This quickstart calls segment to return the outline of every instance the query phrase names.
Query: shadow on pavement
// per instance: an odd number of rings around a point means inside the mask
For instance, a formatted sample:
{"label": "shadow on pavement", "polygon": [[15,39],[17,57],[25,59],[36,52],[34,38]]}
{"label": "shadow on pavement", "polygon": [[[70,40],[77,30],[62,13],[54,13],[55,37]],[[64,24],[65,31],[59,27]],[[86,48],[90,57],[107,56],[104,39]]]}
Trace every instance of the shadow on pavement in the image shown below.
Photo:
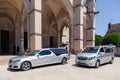
{"label": "shadow on pavement", "polygon": [[[50,67],[55,66],[65,65],[66,64],[56,63],[58,64],[52,64],[40,66],[34,67],[33,66],[30,70],[32,70],[37,69]],[[11,69],[7,68],[8,71],[13,72],[19,72],[23,70],[17,69]],[[29,70],[28,70],[28,71],[29,71]]]}
{"label": "shadow on pavement", "polygon": [[92,67],[80,65],[73,64],[72,66],[79,68],[83,68],[90,69],[97,69],[94,67]]}
{"label": "shadow on pavement", "polygon": [[[99,69],[97,68],[96,68],[93,66],[94,67],[80,65],[73,64],[72,66],[80,68],[93,69]],[[110,63],[107,63],[100,65],[99,68],[102,67],[104,67],[106,65],[110,65]]]}

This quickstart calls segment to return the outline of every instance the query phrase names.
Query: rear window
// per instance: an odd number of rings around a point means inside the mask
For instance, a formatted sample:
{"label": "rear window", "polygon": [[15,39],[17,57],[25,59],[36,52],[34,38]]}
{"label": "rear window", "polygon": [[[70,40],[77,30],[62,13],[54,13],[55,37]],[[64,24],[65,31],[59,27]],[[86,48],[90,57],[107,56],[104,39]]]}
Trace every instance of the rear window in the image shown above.
{"label": "rear window", "polygon": [[65,49],[49,49],[56,54],[58,56],[62,54],[68,54],[67,50]]}

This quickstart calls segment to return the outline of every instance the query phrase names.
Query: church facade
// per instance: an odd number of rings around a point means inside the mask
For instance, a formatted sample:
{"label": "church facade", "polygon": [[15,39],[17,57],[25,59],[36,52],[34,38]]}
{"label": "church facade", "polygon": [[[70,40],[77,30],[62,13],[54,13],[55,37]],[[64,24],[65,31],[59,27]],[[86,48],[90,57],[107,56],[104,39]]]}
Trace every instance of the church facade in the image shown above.
{"label": "church facade", "polygon": [[11,0],[0,0],[0,56],[1,54],[3,55],[17,53],[23,54],[27,49],[32,50],[54,47],[59,47],[63,44],[67,45],[68,50],[72,52],[77,52],[84,48],[86,46],[94,46],[95,40],[95,1],[97,0]]}

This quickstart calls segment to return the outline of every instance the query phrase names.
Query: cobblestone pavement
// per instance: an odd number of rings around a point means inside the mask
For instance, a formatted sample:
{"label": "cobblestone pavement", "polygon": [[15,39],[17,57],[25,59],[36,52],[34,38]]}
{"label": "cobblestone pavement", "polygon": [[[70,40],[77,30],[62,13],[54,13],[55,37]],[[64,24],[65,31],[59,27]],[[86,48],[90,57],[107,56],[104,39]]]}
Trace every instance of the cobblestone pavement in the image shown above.
{"label": "cobblestone pavement", "polygon": [[79,65],[79,67],[75,65],[74,61],[74,57],[76,56],[72,55],[70,61],[69,59],[68,64],[64,65],[60,64],[54,65],[45,66],[34,68],[28,71],[12,70],[12,71],[7,69],[7,63],[2,64],[2,66],[0,63],[0,80],[120,80],[120,58],[116,57],[114,63],[112,64],[107,64],[100,66],[101,67],[97,69],[97,68],[81,67]]}

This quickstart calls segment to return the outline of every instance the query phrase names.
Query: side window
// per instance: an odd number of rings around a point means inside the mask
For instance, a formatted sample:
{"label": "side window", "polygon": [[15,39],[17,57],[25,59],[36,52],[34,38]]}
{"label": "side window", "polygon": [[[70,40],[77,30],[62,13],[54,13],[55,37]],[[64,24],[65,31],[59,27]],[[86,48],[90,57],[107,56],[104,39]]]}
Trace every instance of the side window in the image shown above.
{"label": "side window", "polygon": [[109,49],[108,47],[105,51],[106,53],[110,53],[111,51],[110,47]]}
{"label": "side window", "polygon": [[113,52],[113,50],[114,49],[110,48],[110,52]]}
{"label": "side window", "polygon": [[43,50],[45,51],[42,51],[38,54],[42,56],[46,55],[50,55],[52,53],[48,50]]}
{"label": "side window", "polygon": [[100,50],[100,52],[104,52],[103,46]]}
{"label": "side window", "polygon": [[55,53],[56,56],[58,56],[62,54],[67,54],[68,53],[66,49],[50,49],[51,51]]}

